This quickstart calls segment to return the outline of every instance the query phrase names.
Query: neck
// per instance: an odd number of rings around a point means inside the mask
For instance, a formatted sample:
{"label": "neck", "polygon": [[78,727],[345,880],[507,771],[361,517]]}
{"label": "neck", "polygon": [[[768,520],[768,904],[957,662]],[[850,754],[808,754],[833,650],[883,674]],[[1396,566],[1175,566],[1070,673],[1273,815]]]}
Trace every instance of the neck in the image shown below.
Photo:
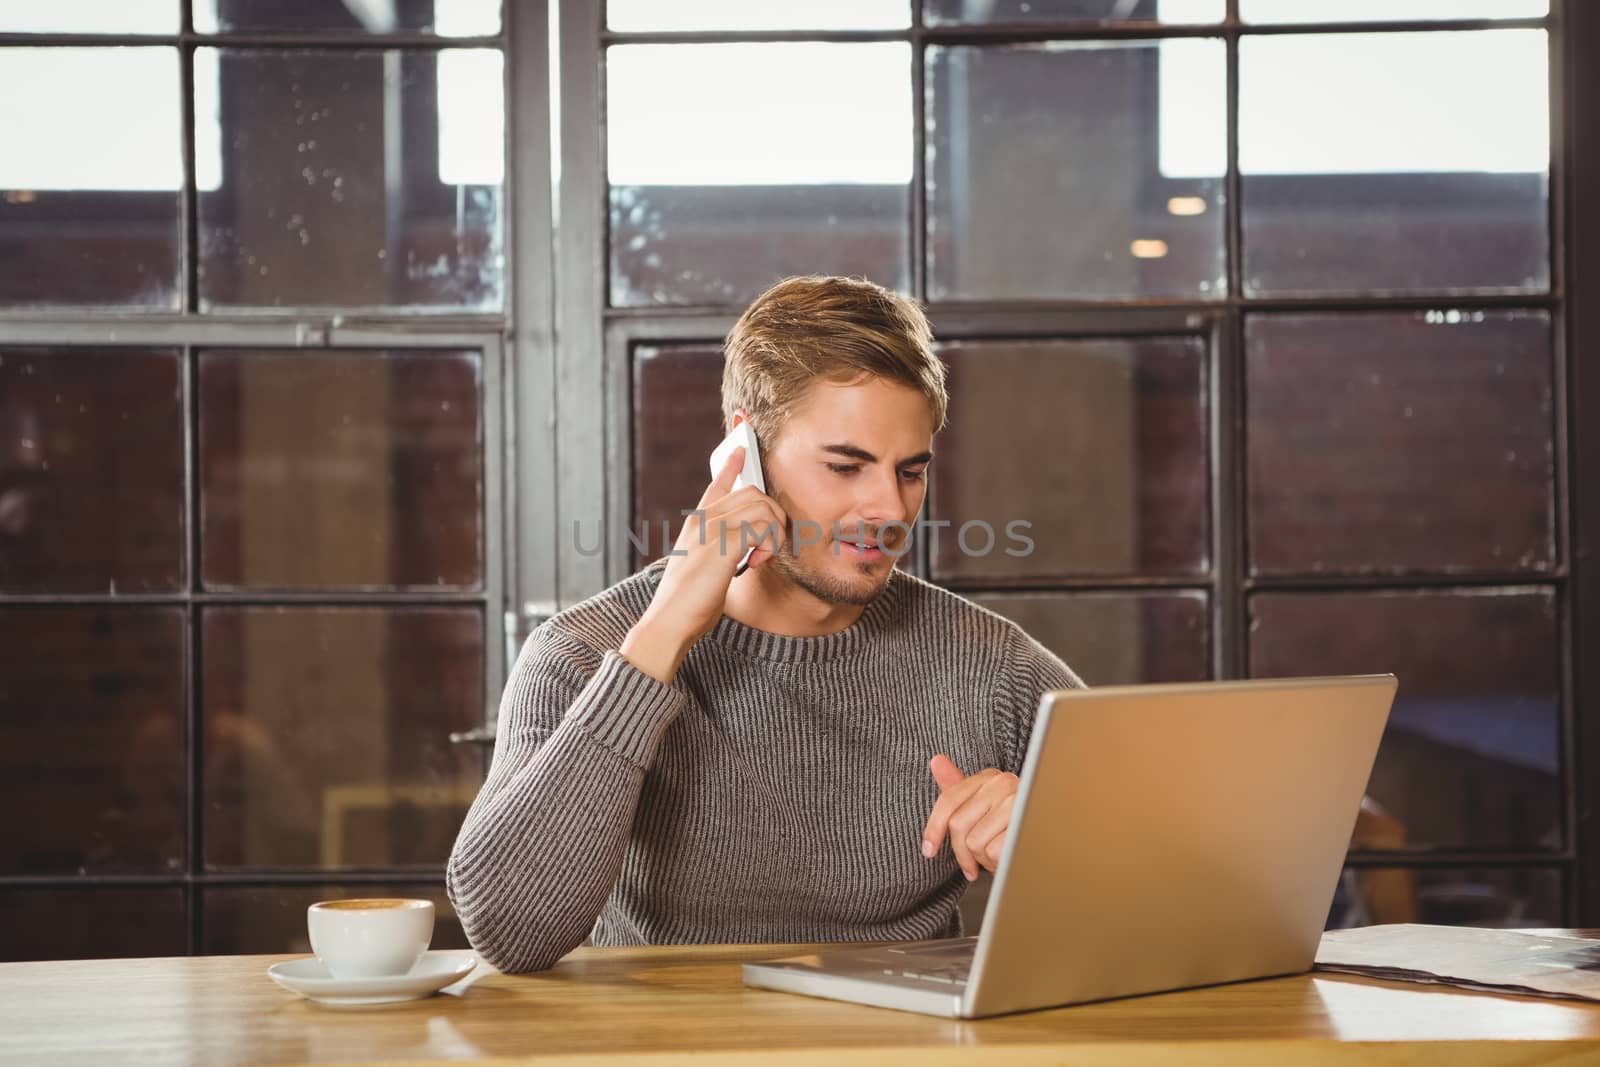
{"label": "neck", "polygon": [[769,565],[748,571],[731,584],[722,613],[744,625],[782,636],[799,637],[819,636],[839,632],[854,623],[864,611],[865,605],[836,603],[820,600]]}

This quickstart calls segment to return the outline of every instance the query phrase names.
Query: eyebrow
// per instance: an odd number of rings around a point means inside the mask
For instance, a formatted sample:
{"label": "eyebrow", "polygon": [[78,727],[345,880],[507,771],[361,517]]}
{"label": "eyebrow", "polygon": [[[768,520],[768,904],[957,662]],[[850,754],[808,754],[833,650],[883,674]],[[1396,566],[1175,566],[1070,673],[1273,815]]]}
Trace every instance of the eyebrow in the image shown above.
{"label": "eyebrow", "polygon": [[[877,462],[877,457],[865,449],[846,443],[822,445],[821,451],[835,454],[867,463]],[[901,460],[898,465],[902,467],[912,465],[927,463],[934,457],[932,451],[924,451]]]}

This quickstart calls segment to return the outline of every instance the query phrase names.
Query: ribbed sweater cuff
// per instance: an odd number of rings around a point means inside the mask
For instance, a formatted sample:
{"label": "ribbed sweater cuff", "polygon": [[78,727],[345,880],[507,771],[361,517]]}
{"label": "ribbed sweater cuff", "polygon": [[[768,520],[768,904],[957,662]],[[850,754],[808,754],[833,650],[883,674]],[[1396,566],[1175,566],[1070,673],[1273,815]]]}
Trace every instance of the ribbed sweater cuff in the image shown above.
{"label": "ribbed sweater cuff", "polygon": [[687,696],[638,669],[615,650],[605,652],[599,667],[568,711],[566,718],[600,744],[640,767],[648,766],[668,725],[684,709]]}

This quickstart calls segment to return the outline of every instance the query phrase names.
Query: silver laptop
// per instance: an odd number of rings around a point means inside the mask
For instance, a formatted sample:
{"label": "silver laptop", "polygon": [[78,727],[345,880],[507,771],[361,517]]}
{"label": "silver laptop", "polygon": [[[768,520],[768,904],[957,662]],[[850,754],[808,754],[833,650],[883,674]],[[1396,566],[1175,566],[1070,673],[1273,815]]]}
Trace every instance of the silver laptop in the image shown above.
{"label": "silver laptop", "polygon": [[1042,696],[1006,844],[978,937],[892,944],[744,965],[746,985],[950,1017],[969,1018],[1299,972],[1310,969],[1396,688],[1394,675],[1116,687],[1054,692]]}

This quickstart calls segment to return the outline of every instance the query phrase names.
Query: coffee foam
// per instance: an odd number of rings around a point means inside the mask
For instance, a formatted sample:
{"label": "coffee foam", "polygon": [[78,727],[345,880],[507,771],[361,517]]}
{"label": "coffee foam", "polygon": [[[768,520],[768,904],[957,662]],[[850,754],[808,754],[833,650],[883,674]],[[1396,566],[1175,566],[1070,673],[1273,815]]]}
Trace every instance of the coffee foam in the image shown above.
{"label": "coffee foam", "polygon": [[331,910],[368,910],[418,908],[426,905],[427,901],[399,898],[360,898],[318,902],[314,907]]}

